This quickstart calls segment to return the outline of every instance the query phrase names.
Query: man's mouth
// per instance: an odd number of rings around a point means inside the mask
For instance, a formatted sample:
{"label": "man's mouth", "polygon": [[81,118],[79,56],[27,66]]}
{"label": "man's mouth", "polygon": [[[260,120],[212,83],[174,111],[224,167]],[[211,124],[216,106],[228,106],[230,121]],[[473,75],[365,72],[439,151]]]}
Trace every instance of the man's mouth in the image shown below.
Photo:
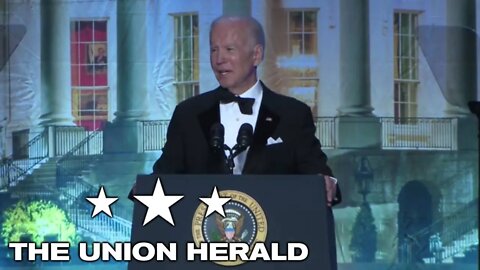
{"label": "man's mouth", "polygon": [[224,76],[228,74],[229,73],[231,72],[228,70],[219,70],[218,73],[222,76]]}

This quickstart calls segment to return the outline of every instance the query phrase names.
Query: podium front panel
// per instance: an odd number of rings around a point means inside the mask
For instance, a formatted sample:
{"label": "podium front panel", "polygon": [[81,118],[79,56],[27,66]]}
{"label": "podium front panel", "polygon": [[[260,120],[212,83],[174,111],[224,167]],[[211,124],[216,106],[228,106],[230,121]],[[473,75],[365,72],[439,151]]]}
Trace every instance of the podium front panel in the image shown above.
{"label": "podium front panel", "polygon": [[[165,195],[181,195],[185,197],[169,208],[176,226],[173,226],[159,216],[144,226],[143,222],[148,208],[135,199],[132,232],[132,245],[139,242],[160,243],[177,243],[177,259],[174,263],[168,260],[160,261],[153,260],[146,262],[140,262],[132,260],[129,264],[129,270],[141,270],[160,269],[177,270],[193,269],[197,270],[234,269],[291,270],[336,269],[334,235],[332,213],[326,205],[324,181],[322,176],[314,175],[141,175],[137,177],[136,195],[152,195],[157,179],[160,178]],[[215,186],[219,192],[231,190],[246,194],[255,200],[264,212],[267,223],[265,245],[269,248],[272,243],[277,243],[280,248],[280,255],[287,255],[287,242],[303,243],[308,246],[309,255],[305,260],[293,262],[250,261],[234,266],[226,266],[207,261],[186,261],[186,243],[193,243],[192,222],[201,203],[200,198],[209,198]],[[247,234],[253,233],[246,229]]]}

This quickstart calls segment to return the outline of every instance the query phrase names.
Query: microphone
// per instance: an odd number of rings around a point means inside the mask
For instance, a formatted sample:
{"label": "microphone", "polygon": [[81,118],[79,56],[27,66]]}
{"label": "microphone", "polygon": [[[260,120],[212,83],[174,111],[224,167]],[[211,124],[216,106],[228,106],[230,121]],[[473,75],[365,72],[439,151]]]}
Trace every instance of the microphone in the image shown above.
{"label": "microphone", "polygon": [[[232,148],[225,144],[224,143],[224,137],[225,131],[224,126],[220,123],[215,123],[210,130],[210,146],[214,149],[222,152],[225,157],[225,161],[230,173],[233,174],[233,169],[235,166],[234,162],[234,158],[249,147],[252,142],[253,138],[253,126],[247,123],[242,124],[238,131],[237,140],[237,144]],[[229,152],[228,157],[224,152],[226,149]]]}
{"label": "microphone", "polygon": [[253,138],[253,129],[252,125],[248,123],[245,123],[240,126],[237,137],[237,144],[231,149],[230,153],[227,158],[227,164],[231,173],[233,174],[233,169],[235,166],[234,162],[234,158],[244,151],[245,151],[247,147],[249,147],[252,142]]}
{"label": "microphone", "polygon": [[221,123],[216,123],[211,127],[210,132],[210,146],[217,150],[223,150],[224,148],[224,136],[225,132],[224,127]]}
{"label": "microphone", "polygon": [[243,123],[239,129],[239,131],[237,137],[237,144],[238,148],[237,151],[242,151],[246,149],[252,143],[253,133],[253,129],[252,125],[248,123]]}

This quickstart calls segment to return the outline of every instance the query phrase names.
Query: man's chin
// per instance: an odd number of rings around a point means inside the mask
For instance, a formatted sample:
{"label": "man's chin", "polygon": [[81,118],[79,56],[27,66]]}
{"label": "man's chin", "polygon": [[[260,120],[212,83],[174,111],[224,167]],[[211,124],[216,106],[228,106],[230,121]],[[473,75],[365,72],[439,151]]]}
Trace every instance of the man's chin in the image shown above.
{"label": "man's chin", "polygon": [[219,80],[219,82],[220,86],[226,89],[230,89],[232,86],[232,84],[221,80]]}

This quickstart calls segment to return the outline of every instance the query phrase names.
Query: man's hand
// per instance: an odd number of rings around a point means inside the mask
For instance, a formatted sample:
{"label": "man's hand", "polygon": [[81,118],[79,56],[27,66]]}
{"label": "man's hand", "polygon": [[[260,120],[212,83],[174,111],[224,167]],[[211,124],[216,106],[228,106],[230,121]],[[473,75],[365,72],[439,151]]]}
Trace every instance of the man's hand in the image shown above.
{"label": "man's hand", "polygon": [[326,195],[327,200],[327,204],[330,208],[332,205],[334,200],[335,200],[337,189],[336,184],[337,180],[329,176],[325,175],[324,177],[325,181]]}

